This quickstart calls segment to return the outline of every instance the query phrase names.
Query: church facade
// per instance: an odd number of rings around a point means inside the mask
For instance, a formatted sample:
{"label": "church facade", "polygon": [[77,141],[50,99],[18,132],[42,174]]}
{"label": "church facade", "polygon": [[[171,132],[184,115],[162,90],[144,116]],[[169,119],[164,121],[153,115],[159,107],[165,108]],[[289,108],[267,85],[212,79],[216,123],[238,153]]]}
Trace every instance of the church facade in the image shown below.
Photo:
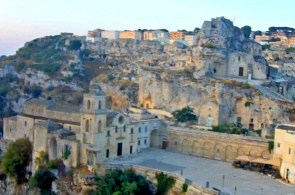
{"label": "church facade", "polygon": [[97,164],[105,163],[110,159],[136,154],[142,150],[151,147],[162,147],[160,132],[162,128],[162,121],[154,115],[148,113],[144,110],[131,108],[125,113],[109,110],[106,107],[106,97],[96,82],[92,82],[90,88],[90,93],[84,94],[82,108],[74,107],[62,106],[52,101],[33,99],[25,102],[23,112],[18,115],[4,119],[4,134],[3,139],[9,141],[13,141],[19,138],[28,137],[33,145],[33,159],[37,158],[41,151],[45,152],[48,156],[49,160],[62,159],[67,166],[75,167],[81,164],[87,165],[94,168]]}

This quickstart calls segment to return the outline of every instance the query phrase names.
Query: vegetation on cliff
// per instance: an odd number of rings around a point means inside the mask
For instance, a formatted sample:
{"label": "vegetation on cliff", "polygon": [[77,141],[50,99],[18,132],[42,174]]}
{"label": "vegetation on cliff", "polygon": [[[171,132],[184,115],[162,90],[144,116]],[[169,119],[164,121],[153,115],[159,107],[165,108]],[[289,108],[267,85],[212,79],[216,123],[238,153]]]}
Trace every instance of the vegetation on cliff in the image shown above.
{"label": "vegetation on cliff", "polygon": [[185,107],[179,110],[177,110],[173,112],[172,113],[173,117],[178,121],[176,122],[185,122],[196,121],[197,119],[197,117],[194,112],[192,108],[188,106],[186,107]]}
{"label": "vegetation on cliff", "polygon": [[26,167],[28,166],[31,161],[32,157],[32,145],[28,138],[22,138],[21,139],[17,139],[15,142],[11,143],[1,159],[1,168],[4,174],[16,180],[18,184],[20,184],[28,181],[27,176],[26,178],[27,172]]}

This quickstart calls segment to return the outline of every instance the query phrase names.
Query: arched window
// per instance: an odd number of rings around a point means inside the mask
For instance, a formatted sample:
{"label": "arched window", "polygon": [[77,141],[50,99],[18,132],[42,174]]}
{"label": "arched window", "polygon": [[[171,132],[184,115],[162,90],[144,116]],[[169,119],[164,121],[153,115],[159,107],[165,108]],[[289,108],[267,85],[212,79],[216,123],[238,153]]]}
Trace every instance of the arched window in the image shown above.
{"label": "arched window", "polygon": [[101,101],[99,99],[98,105],[98,109],[101,110]]}
{"label": "arched window", "polygon": [[89,120],[86,120],[85,127],[85,131],[88,132],[89,132]]}
{"label": "arched window", "polygon": [[102,132],[102,125],[101,120],[99,120],[98,125],[98,132]]}
{"label": "arched window", "polygon": [[88,100],[87,103],[87,109],[90,109],[90,100]]}

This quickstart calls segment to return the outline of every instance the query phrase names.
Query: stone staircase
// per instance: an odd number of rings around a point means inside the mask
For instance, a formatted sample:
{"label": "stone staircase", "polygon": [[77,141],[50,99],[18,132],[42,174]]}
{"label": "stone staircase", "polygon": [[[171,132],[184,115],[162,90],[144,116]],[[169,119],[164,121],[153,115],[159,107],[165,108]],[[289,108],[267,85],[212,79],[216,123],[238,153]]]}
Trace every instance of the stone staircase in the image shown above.
{"label": "stone staircase", "polygon": [[268,88],[260,85],[256,85],[258,86],[255,86],[258,91],[259,91],[266,96],[274,100],[275,101],[282,101],[293,102],[291,101],[280,94],[276,92],[275,92]]}

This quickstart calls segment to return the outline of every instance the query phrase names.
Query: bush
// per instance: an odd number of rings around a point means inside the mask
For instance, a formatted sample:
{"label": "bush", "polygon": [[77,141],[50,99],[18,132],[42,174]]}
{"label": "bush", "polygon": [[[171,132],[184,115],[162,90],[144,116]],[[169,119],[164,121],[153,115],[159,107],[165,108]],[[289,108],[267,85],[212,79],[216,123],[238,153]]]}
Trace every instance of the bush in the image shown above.
{"label": "bush", "polygon": [[111,81],[115,79],[115,77],[111,74],[108,75],[108,80]]}
{"label": "bush", "polygon": [[204,47],[213,49],[217,47],[212,44],[213,43],[208,43],[204,45],[202,46]]}
{"label": "bush", "polygon": [[176,181],[173,177],[169,176],[168,175],[163,173],[163,172],[159,173],[156,173],[157,185],[157,190],[156,195],[163,195],[167,194],[167,193],[174,185]]}
{"label": "bush", "polygon": [[183,193],[187,192],[188,188],[188,184],[187,183],[183,183],[182,187],[182,191]]}
{"label": "bush", "polygon": [[99,195],[104,195],[108,194],[110,195],[117,194],[144,195],[148,195],[152,194],[150,187],[151,187],[145,177],[142,176],[137,174],[132,170],[128,170],[124,171],[120,170],[116,169],[118,170],[109,170],[104,176],[100,177],[97,176],[96,180],[97,182],[97,189],[96,189],[94,194]]}
{"label": "bush", "polygon": [[251,88],[251,86],[248,82],[244,82],[246,83],[243,83],[242,87],[243,89],[247,89]]}
{"label": "bush", "polygon": [[268,144],[269,147],[268,148],[270,153],[274,148],[274,141],[269,141]]}
{"label": "bush", "polygon": [[80,40],[73,40],[71,41],[70,42],[70,43],[68,47],[69,50],[76,50],[81,49],[79,48],[83,45],[82,44]]}
{"label": "bush", "polygon": [[32,154],[32,146],[30,141],[26,138],[21,138],[23,139],[17,139],[14,143],[10,144],[7,150],[2,157],[1,169],[3,173],[12,178],[16,179],[17,183],[19,184],[23,183],[27,181],[26,176],[26,168],[29,164],[31,162]]}
{"label": "bush", "polygon": [[252,103],[253,105],[253,103],[248,101],[246,102],[245,103],[245,107],[250,107]]}
{"label": "bush", "polygon": [[31,189],[34,188],[39,188],[41,192],[41,194],[51,194],[52,182],[57,179],[53,173],[50,170],[46,169],[41,169],[37,170],[33,177],[30,179],[29,186]]}
{"label": "bush", "polygon": [[198,120],[197,119],[197,117],[193,111],[194,110],[190,107],[188,106],[181,109],[182,110],[177,110],[173,112],[172,113],[173,117],[179,122],[194,121]]}
{"label": "bush", "polygon": [[33,95],[32,96],[32,97],[37,98],[41,96],[42,94],[42,88],[37,86],[29,87],[26,86],[24,89],[24,93],[29,94]]}

